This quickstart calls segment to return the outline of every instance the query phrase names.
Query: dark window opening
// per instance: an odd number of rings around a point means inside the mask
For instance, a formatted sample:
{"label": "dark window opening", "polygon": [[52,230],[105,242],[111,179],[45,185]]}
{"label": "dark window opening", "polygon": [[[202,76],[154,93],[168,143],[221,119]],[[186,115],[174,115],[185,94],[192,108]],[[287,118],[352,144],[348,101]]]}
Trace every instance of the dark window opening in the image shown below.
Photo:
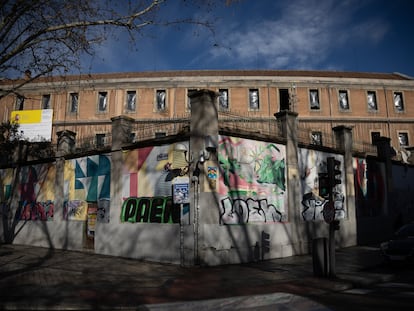
{"label": "dark window opening", "polygon": [[371,132],[371,141],[374,146],[378,140],[379,139],[381,135],[380,132]]}
{"label": "dark window opening", "polygon": [[24,99],[25,101],[24,97],[19,95],[18,97],[17,95],[16,102],[16,106],[15,110],[23,110],[24,108]]}
{"label": "dark window opening", "polygon": [[50,109],[50,101],[51,97],[50,94],[47,94],[42,96],[42,109]]}
{"label": "dark window opening", "polygon": [[279,111],[288,110],[290,110],[290,101],[289,90],[287,89],[279,89]]}
{"label": "dark window opening", "polygon": [[99,147],[104,147],[106,142],[106,139],[105,134],[96,134],[96,147],[101,148]]}
{"label": "dark window opening", "polygon": [[312,132],[311,135],[311,144],[314,145],[322,146],[322,132],[316,131],[318,132]]}

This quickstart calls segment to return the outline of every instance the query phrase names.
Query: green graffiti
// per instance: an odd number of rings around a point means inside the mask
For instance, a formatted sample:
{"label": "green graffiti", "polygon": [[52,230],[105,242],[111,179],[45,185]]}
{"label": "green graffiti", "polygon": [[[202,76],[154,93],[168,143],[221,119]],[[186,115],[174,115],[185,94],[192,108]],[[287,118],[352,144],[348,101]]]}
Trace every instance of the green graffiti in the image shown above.
{"label": "green graffiti", "polygon": [[172,203],[172,197],[129,197],[123,202],[121,213],[121,222],[144,223],[179,223],[180,219],[180,206]]}

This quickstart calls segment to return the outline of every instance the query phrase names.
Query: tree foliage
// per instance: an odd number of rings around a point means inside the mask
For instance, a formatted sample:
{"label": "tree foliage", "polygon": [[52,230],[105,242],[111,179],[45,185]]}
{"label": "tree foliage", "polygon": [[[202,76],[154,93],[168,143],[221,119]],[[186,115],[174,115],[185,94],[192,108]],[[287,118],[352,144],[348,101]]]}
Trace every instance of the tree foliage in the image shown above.
{"label": "tree foliage", "polygon": [[172,1],[164,0],[131,0],[127,1],[107,0],[73,0],[69,1],[53,0],[2,0],[0,4],[0,72],[4,75],[1,79],[22,77],[26,74],[26,79],[17,80],[11,89],[4,90],[0,89],[0,99],[11,93],[16,93],[21,86],[32,81],[37,78],[48,75],[63,75],[80,67],[80,56],[87,54],[94,54],[95,49],[103,42],[114,29],[124,29],[136,44],[138,36],[154,32],[154,27],[190,24],[206,27],[213,31],[213,24],[210,17],[200,19],[200,16],[208,16],[215,6],[221,3],[230,4],[232,0],[179,0],[184,12],[188,12],[188,16],[170,16],[167,5]]}

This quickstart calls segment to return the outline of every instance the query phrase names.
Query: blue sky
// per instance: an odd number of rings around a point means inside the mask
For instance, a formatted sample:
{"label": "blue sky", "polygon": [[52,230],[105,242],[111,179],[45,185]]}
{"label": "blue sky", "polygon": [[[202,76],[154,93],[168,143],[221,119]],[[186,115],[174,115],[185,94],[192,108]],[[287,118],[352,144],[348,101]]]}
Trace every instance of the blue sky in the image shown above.
{"label": "blue sky", "polygon": [[[91,72],[117,72],[181,70],[228,69],[324,70],[378,72],[398,72],[414,77],[414,0],[290,0],[286,1],[272,0],[241,0],[229,6],[217,5],[211,13],[216,18],[214,35],[205,29],[189,25],[176,28],[155,28],[148,31],[144,37],[136,37],[136,47],[131,47],[126,36],[121,33],[116,33],[103,45],[99,47],[97,54],[93,59],[85,62]],[[179,1],[172,1],[161,14],[177,16],[185,12],[202,18],[206,15],[202,11],[188,12],[179,5]]]}

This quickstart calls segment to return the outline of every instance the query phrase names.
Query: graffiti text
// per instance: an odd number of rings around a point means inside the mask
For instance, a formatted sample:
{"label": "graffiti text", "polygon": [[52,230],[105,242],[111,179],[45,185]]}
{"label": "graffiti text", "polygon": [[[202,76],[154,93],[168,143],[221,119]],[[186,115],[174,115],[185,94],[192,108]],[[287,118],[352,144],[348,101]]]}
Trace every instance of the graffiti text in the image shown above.
{"label": "graffiti text", "polygon": [[238,198],[233,200],[228,197],[221,200],[220,223],[223,224],[241,224],[259,222],[280,222],[283,220],[283,216],[281,212],[272,204],[268,204],[267,199],[260,199],[256,200],[251,198],[244,199]]}
{"label": "graffiti text", "polygon": [[123,204],[121,214],[121,221],[125,222],[156,223],[179,223],[180,219],[180,206],[173,204],[171,197],[128,197]]}

